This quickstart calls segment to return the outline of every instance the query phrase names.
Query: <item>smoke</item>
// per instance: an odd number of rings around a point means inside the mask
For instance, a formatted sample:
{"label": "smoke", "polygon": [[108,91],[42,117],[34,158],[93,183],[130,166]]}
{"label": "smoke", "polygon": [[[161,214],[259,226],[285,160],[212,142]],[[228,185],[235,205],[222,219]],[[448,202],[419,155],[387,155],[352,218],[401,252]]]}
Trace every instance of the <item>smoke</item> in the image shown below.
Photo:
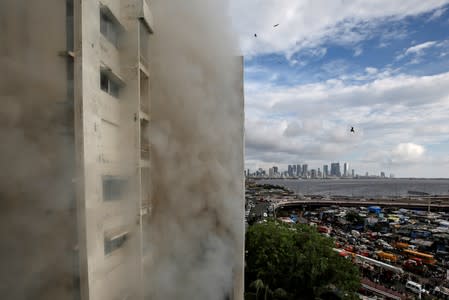
{"label": "smoke", "polygon": [[233,296],[233,290],[241,289],[243,262],[243,178],[243,130],[242,61],[238,54],[237,41],[232,33],[227,1],[217,0],[206,1],[202,0],[153,0],[151,4],[155,27],[155,32],[151,39],[151,127],[149,135],[152,146],[152,212],[148,235],[151,260],[146,267],[148,284],[147,291],[150,299],[194,299],[221,300]]}
{"label": "smoke", "polygon": [[[0,0],[0,164],[2,171],[0,175],[0,234],[3,238],[0,253],[2,268],[0,272],[0,293],[3,299],[68,299],[76,288],[75,278],[77,273],[75,264],[77,238],[74,191],[72,181],[74,170],[73,135],[73,105],[67,98],[66,68],[67,62],[54,54],[66,47],[65,36],[57,33],[60,27],[57,22],[64,22],[65,3],[60,1],[54,5],[54,12],[49,12],[44,5],[22,0]],[[35,32],[44,32],[53,38],[50,42]]]}

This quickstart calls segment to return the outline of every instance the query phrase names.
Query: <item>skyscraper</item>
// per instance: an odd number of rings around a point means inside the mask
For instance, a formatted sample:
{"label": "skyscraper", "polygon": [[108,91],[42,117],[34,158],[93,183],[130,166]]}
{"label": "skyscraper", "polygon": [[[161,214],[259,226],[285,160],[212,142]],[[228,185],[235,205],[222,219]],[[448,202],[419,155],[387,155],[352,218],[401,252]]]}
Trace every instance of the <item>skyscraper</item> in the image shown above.
{"label": "skyscraper", "polygon": [[352,178],[355,178],[355,171],[356,170],[352,169]]}
{"label": "skyscraper", "polygon": [[341,175],[340,164],[338,163],[331,163],[331,170],[330,172],[331,176],[341,177]]}
{"label": "skyscraper", "polygon": [[329,167],[328,165],[324,165],[323,168],[323,177],[326,178],[329,176]]}
{"label": "skyscraper", "polygon": [[296,166],[296,176],[301,176],[302,170],[301,171],[301,166],[302,165],[298,164]]}
{"label": "skyscraper", "polygon": [[343,171],[344,177],[348,177],[349,175],[349,165],[346,161],[344,164],[344,173]]}
{"label": "skyscraper", "polygon": [[308,175],[308,166],[307,164],[303,164],[302,167],[302,177],[307,177]]}

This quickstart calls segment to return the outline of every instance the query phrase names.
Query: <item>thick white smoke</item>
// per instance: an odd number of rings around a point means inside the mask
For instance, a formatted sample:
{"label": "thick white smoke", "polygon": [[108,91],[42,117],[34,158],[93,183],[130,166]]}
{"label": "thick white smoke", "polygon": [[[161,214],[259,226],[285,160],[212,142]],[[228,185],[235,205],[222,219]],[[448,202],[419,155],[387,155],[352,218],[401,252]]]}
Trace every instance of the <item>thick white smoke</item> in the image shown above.
{"label": "thick white smoke", "polygon": [[238,54],[237,41],[232,33],[227,0],[153,0],[151,5],[155,26],[155,32],[151,39],[151,86],[152,119],[150,137],[152,144],[152,212],[150,230],[150,245],[152,260],[147,270],[149,295],[151,299],[203,299],[208,300],[232,298],[234,289],[239,289],[242,278],[243,239],[243,131],[242,61]]}

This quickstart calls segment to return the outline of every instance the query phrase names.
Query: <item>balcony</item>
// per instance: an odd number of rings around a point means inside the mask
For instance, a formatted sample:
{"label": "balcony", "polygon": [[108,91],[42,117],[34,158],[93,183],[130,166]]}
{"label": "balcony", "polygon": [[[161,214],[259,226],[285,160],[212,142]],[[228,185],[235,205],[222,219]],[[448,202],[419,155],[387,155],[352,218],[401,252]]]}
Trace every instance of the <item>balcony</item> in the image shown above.
{"label": "balcony", "polygon": [[149,6],[146,0],[141,0],[139,1],[139,5],[138,18],[142,21],[146,28],[151,35],[154,31],[153,17],[150,10]]}

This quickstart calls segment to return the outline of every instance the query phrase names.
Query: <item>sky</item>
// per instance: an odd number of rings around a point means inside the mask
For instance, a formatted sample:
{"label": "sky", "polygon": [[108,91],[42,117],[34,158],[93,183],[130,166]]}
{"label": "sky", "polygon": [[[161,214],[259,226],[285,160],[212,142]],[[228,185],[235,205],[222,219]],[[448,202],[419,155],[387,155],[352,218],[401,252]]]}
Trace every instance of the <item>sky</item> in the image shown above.
{"label": "sky", "polygon": [[[378,174],[382,171],[400,177],[449,177],[449,0],[243,0],[230,0],[233,26],[239,37],[241,50],[245,58],[245,166],[252,170],[277,166],[284,170],[288,164],[308,163],[309,168],[320,168],[332,162],[346,162],[359,174]],[[355,134],[349,131],[354,126]]]}

